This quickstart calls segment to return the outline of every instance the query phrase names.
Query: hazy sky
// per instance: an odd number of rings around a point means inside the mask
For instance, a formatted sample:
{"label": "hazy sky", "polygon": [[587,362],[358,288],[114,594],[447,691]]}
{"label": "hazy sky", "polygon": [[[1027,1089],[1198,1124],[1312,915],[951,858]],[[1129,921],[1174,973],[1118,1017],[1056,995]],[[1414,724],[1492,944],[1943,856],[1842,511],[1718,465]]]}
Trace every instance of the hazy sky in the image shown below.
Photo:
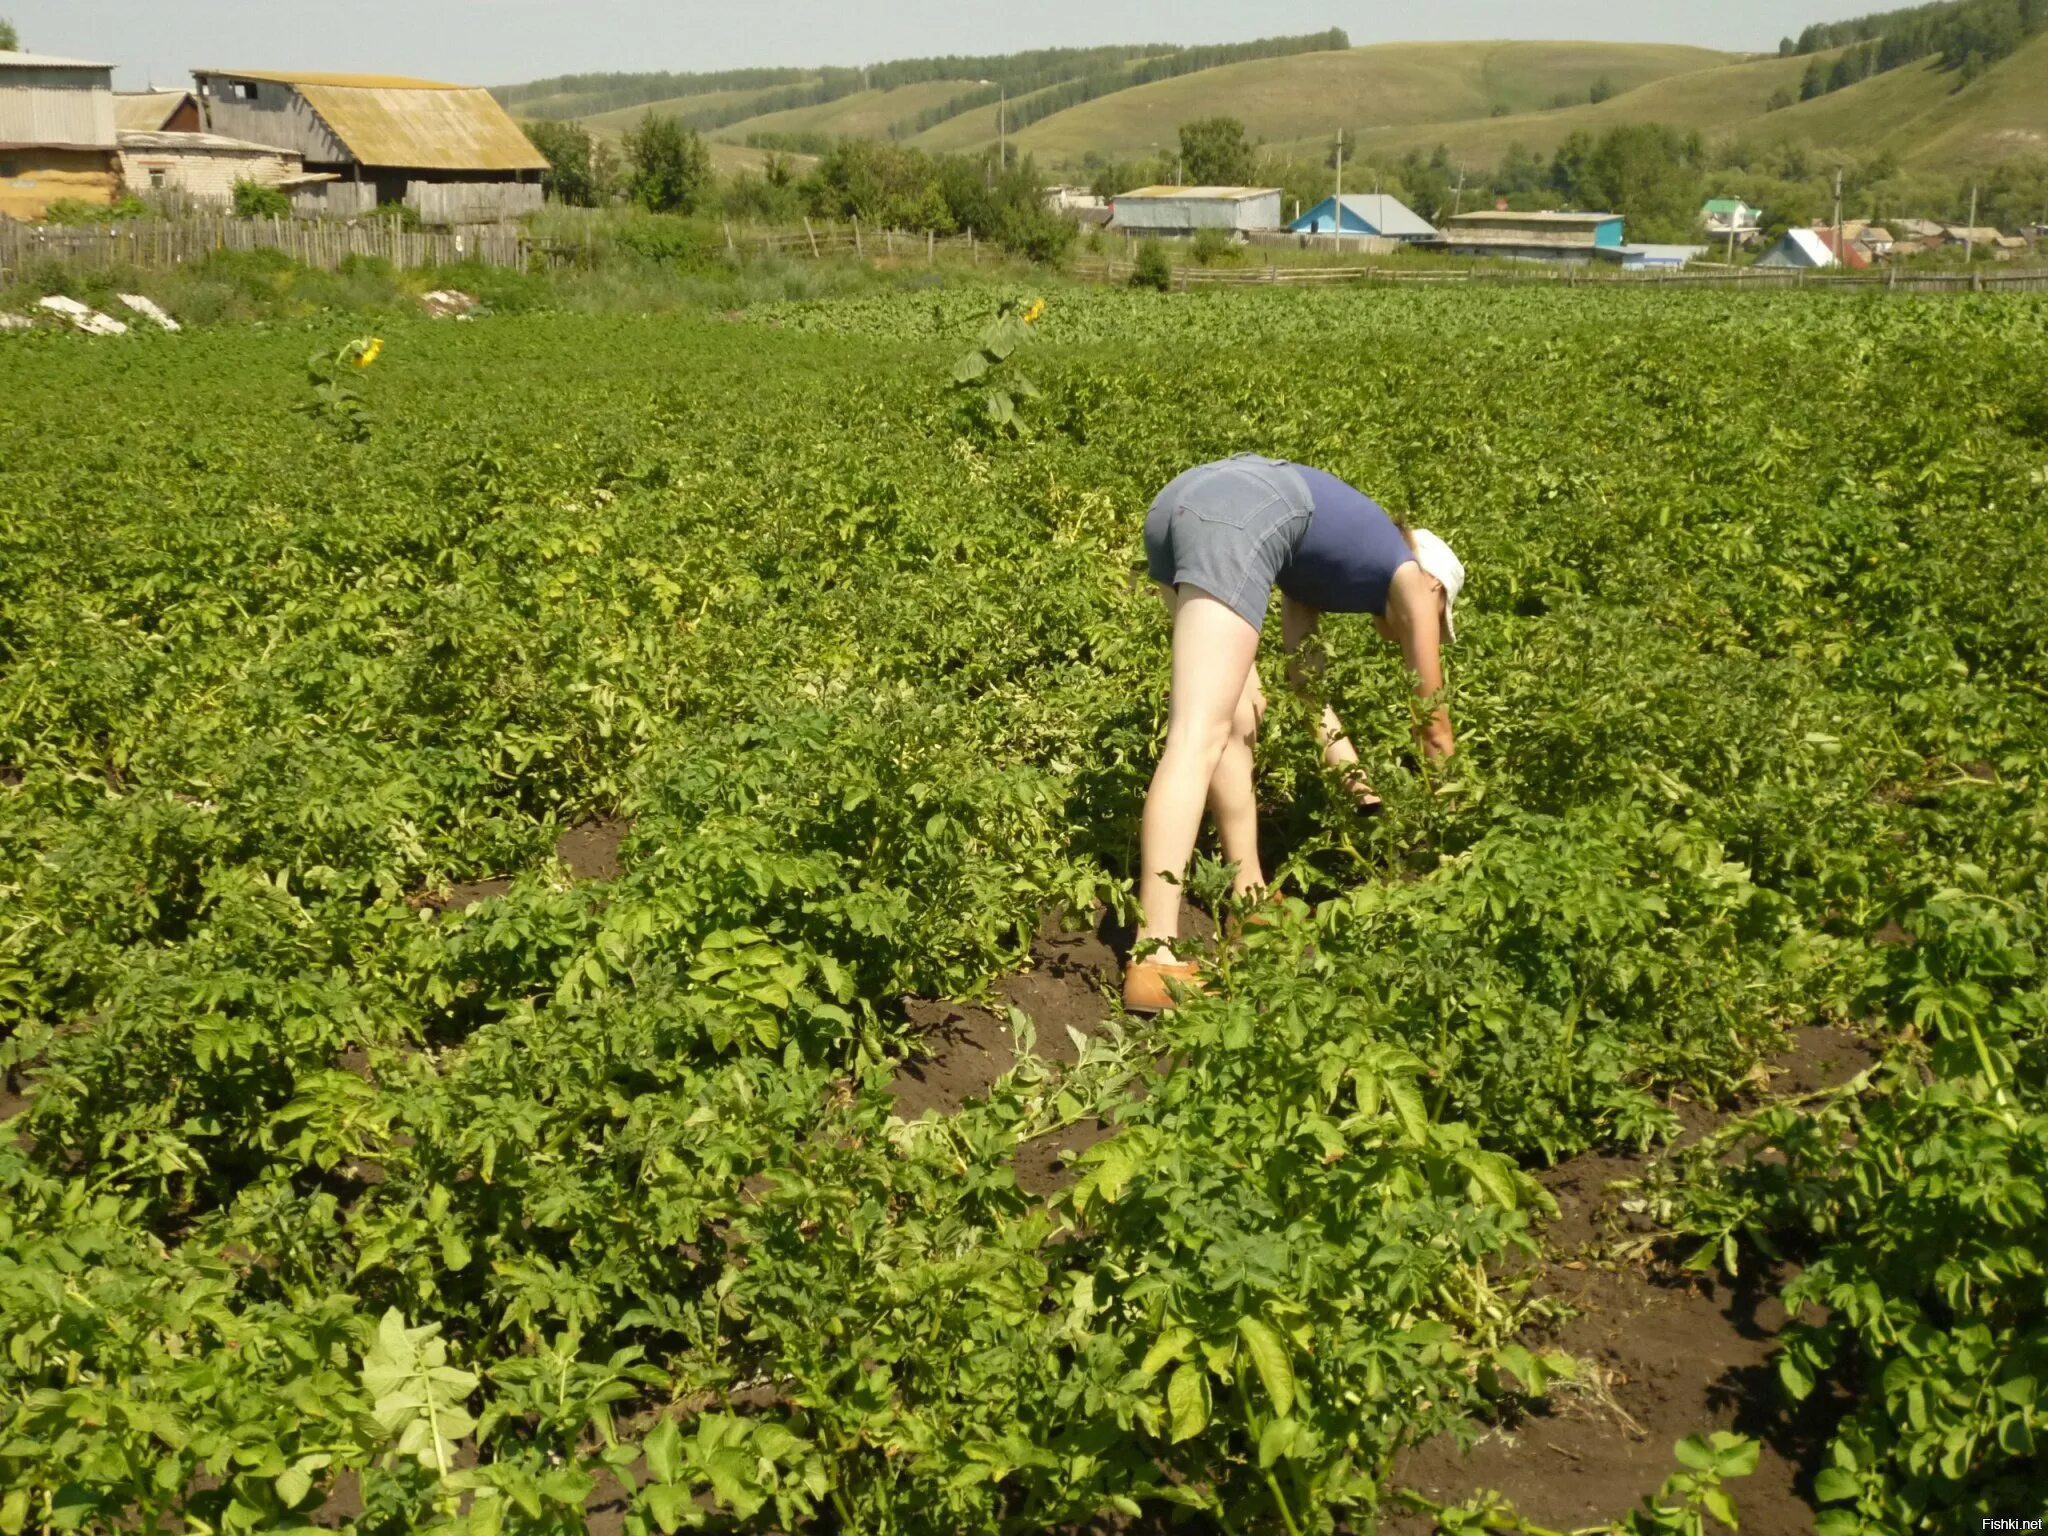
{"label": "hazy sky", "polygon": [[709,70],[751,65],[856,64],[897,57],[1126,42],[1212,42],[1343,26],[1355,44],[1392,40],[1512,37],[1684,42],[1735,50],[1767,50],[1808,23],[1877,9],[1875,0],[1446,0],[1400,6],[1329,0],[1042,0],[1023,5],[975,0],[418,0],[0,0],[30,50],[115,62],[117,87],[187,84],[192,66],[391,72],[489,85],[586,70]]}

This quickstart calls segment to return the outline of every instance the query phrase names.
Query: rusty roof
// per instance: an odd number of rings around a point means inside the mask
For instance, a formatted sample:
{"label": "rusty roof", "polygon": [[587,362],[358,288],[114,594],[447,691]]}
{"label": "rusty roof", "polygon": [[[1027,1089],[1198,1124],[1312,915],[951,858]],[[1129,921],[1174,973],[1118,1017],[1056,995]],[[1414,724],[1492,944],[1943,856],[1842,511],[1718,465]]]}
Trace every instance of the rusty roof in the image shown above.
{"label": "rusty roof", "polygon": [[463,171],[545,170],[549,164],[487,90],[400,77],[327,74],[289,74],[203,69],[195,76],[264,81],[286,85],[297,92],[356,160],[366,166]]}
{"label": "rusty roof", "polygon": [[153,132],[163,130],[164,126],[190,96],[191,92],[172,90],[114,94],[114,104],[117,126],[122,131]]}

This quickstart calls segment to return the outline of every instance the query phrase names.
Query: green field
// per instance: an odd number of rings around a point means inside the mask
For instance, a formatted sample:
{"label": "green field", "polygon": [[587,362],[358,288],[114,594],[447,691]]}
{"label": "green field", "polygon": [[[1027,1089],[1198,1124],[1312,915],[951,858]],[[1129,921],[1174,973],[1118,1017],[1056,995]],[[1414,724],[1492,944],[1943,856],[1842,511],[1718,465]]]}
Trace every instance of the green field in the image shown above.
{"label": "green field", "polygon": [[[372,367],[337,311],[101,341],[46,330],[0,346],[0,1530],[486,1535],[1139,1530],[1690,1533],[1721,1529],[1939,1536],[2037,1506],[2048,1343],[2048,760],[2047,299],[1533,288],[1156,294],[932,275],[853,299],[643,316],[534,311],[384,324]],[[1232,939],[1226,869],[1198,861],[1188,895],[1219,920],[1206,993],[1154,1022],[1122,1015],[1114,983],[1141,805],[1165,724],[1168,628],[1141,572],[1144,509],[1179,470],[1243,450],[1324,465],[1452,540],[1471,571],[1447,665],[1458,756],[1415,762],[1410,684],[1362,617],[1332,618],[1324,682],[1296,696],[1270,653],[1257,789],[1282,901]],[[1482,1435],[1519,1522],[1474,1482],[1408,1500],[1404,1454]],[[1634,1378],[1606,1365],[1625,1299],[1706,1320]],[[1322,770],[1311,730],[1327,687],[1387,805],[1365,818]],[[1697,1388],[1696,1418],[1649,1418],[1674,1380]],[[1537,1432],[1628,1466],[1592,1479]]]}

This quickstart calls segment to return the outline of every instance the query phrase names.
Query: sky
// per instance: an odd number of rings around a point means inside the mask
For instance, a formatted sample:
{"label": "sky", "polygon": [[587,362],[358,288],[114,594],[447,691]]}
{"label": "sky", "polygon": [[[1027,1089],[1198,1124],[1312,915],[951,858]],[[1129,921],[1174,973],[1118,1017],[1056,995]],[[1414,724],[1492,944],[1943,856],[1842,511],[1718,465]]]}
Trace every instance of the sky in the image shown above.
{"label": "sky", "polygon": [[1688,43],[1739,51],[1767,51],[1806,24],[1868,12],[1877,0],[1433,0],[1427,5],[1364,4],[1354,0],[1034,0],[1029,5],[978,0],[420,0],[0,0],[0,16],[13,20],[29,50],[114,63],[120,89],[188,84],[193,66],[398,73],[475,84],[503,84],[566,73],[657,70],[700,71],[759,65],[855,65],[902,57],[1138,42],[1203,43],[1343,27],[1355,45],[1399,39],[1556,38]]}

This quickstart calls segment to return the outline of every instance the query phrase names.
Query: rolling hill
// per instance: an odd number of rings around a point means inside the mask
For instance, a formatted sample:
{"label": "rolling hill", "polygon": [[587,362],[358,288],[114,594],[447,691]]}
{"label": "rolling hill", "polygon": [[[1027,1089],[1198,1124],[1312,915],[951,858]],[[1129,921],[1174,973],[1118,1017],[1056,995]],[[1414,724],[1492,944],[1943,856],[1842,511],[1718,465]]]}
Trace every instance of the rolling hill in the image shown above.
{"label": "rolling hill", "polygon": [[1736,56],[1683,46],[1586,43],[1497,42],[1489,43],[1398,43],[1240,63],[1114,93],[1032,124],[1018,136],[1021,145],[1051,162],[1072,162],[1091,151],[1110,158],[1142,157],[1151,143],[1170,141],[1183,121],[1221,114],[1242,119],[1252,137],[1272,143],[1326,142],[1337,129],[1485,120],[1497,109],[1530,113],[1563,93],[1584,102],[1592,86],[1603,78],[1620,92],[1652,81],[1727,64]]}
{"label": "rolling hill", "polygon": [[[1513,143],[1545,155],[1575,131],[1597,134],[1619,124],[1655,122],[1714,138],[1785,140],[1858,155],[1890,151],[1904,167],[1946,171],[2048,150],[2048,36],[2042,33],[1968,83],[1930,60],[1880,74],[1824,96],[1771,110],[1771,101],[1796,98],[1811,56],[1740,55],[1678,45],[1518,41],[1384,44],[1255,58],[1106,92],[1018,128],[1017,108],[1053,100],[1060,84],[1012,98],[1011,138],[1052,174],[1074,171],[1088,159],[1137,159],[1173,142],[1182,123],[1218,114],[1238,117],[1254,140],[1281,154],[1321,157],[1337,128],[1344,128],[1355,156],[1384,161],[1444,144],[1461,164],[1492,165]],[[756,132],[886,138],[975,88],[974,79],[943,79],[847,93],[825,102],[744,116],[707,130],[725,165],[738,163],[734,150]],[[584,117],[591,130],[616,139],[648,110],[723,117],[778,99],[772,87],[697,93]],[[997,108],[984,104],[926,127],[907,141],[930,152],[973,151],[996,139]],[[1597,81],[1614,92],[1598,103],[1588,99]]]}

